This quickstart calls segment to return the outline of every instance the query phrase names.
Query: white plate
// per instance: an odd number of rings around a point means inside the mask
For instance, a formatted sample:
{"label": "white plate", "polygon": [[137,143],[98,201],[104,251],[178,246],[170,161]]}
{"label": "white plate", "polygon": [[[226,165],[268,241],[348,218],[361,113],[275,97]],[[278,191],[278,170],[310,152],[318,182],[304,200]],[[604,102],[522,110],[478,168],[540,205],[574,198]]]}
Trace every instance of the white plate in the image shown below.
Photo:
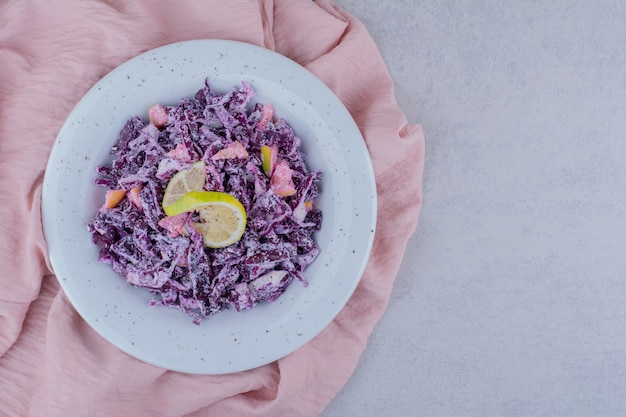
{"label": "white plate", "polygon": [[[361,277],[372,246],[376,217],[376,191],[371,162],[359,129],[339,99],[318,79],[298,64],[269,50],[239,42],[215,40],[196,40],[168,45],[144,53],[126,62],[101,79],[79,102],[61,129],[51,153],[45,174],[42,205],[44,228],[51,263],[61,285],[76,310],[97,332],[118,348],[139,359],[166,369],[199,374],[222,374],[255,368],[280,358],[296,350],[323,330],[345,305]],[[253,101],[274,104],[276,116],[285,118],[302,140],[308,167],[324,172],[318,204],[323,212],[322,228],[314,237],[322,252],[303,274],[310,284],[306,288],[295,281],[276,302],[262,304],[246,312],[223,311],[195,326],[188,315],[175,309],[148,305],[152,296],[148,290],[133,287],[107,265],[98,263],[98,250],[85,226],[102,204],[105,188],[93,186],[95,167],[112,161],[109,152],[126,120],[134,114],[146,119],[147,110],[153,103],[176,104],[183,97],[189,97],[202,87],[207,76],[213,91],[227,92],[244,80],[252,84],[256,93]]]}

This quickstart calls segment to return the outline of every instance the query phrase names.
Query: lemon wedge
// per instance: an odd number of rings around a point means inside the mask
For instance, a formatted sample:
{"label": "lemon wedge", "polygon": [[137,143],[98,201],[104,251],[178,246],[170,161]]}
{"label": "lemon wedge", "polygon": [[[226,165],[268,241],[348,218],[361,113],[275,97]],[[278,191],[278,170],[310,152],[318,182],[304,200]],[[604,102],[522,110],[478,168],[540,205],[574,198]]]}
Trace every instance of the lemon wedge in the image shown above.
{"label": "lemon wedge", "polygon": [[190,169],[181,170],[172,177],[166,188],[162,202],[162,205],[167,214],[166,207],[170,206],[190,191],[200,191],[203,189],[206,179],[205,163],[203,161],[199,161],[192,164]]}
{"label": "lemon wedge", "polygon": [[246,224],[246,212],[244,206],[234,197],[227,193],[212,191],[189,191],[172,204],[163,208],[168,216],[174,216],[186,212],[197,211],[201,221],[190,223],[203,237],[204,246],[211,248],[220,248],[229,246],[239,241],[244,232]]}
{"label": "lemon wedge", "polygon": [[274,171],[277,161],[278,147],[275,145],[267,146],[269,145],[261,145],[262,164],[262,168],[266,175],[270,177]]}

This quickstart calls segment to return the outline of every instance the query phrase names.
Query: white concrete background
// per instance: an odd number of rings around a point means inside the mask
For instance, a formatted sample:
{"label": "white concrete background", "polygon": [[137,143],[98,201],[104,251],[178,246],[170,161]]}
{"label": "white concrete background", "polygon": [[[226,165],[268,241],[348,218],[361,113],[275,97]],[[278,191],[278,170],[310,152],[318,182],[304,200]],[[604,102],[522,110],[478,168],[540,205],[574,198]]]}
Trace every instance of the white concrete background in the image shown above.
{"label": "white concrete background", "polygon": [[352,378],[321,415],[325,417],[376,416],[410,417],[521,416],[626,416],[626,1],[544,1],[336,0],[337,4],[361,19],[375,39],[394,79],[398,103],[410,121],[422,123],[426,138],[425,198],[418,229],[412,237],[387,310],[375,330]]}

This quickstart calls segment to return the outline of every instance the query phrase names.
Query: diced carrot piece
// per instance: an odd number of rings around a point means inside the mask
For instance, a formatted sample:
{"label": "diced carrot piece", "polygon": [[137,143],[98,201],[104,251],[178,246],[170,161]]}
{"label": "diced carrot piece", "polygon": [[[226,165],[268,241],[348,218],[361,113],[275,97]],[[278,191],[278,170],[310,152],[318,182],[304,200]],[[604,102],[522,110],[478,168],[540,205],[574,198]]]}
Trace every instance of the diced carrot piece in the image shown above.
{"label": "diced carrot piece", "polygon": [[180,235],[184,235],[185,231],[184,227],[189,213],[182,213],[175,216],[167,216],[163,218],[158,221],[158,225],[162,227],[168,231],[170,237],[176,237]]}
{"label": "diced carrot piece", "polygon": [[133,188],[129,191],[127,195],[129,199],[136,207],[141,208],[142,208],[142,204],[139,195],[139,193],[143,187],[142,186],[138,186]]}
{"label": "diced carrot piece", "polygon": [[109,208],[113,208],[117,206],[127,193],[125,191],[120,189],[121,190],[109,190],[106,192],[105,201],[104,207]]}
{"label": "diced carrot piece", "polygon": [[169,117],[164,107],[159,104],[155,104],[148,110],[148,115],[150,122],[154,124],[158,129],[163,128],[168,121]]}
{"label": "diced carrot piece", "polygon": [[240,158],[246,158],[249,156],[247,151],[242,143],[238,141],[235,141],[230,144],[216,153],[210,158],[213,160],[227,159]]}
{"label": "diced carrot piece", "polygon": [[257,124],[257,129],[262,130],[266,129],[268,122],[272,120],[274,114],[274,110],[273,106],[269,104],[265,104],[264,106],[263,104],[261,116],[259,121]]}
{"label": "diced carrot piece", "polygon": [[179,142],[176,147],[168,152],[167,151],[167,155],[171,158],[176,159],[183,162],[191,162],[192,158],[187,147],[183,144]]}
{"label": "diced carrot piece", "polygon": [[281,196],[289,196],[294,195],[296,191],[295,186],[293,182],[292,175],[293,171],[289,166],[288,162],[281,160],[277,164],[271,179],[270,189],[271,189],[277,194]]}

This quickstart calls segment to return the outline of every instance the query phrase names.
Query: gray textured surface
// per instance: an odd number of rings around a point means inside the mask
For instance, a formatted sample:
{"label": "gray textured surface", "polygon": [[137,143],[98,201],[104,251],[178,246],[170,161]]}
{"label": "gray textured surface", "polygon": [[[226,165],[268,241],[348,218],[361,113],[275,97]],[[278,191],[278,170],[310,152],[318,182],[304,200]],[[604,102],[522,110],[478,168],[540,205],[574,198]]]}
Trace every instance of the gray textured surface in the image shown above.
{"label": "gray textured surface", "polygon": [[422,123],[426,137],[425,197],[418,230],[411,240],[387,310],[375,330],[352,378],[324,412],[323,417],[413,416],[626,416],[626,79],[626,1],[413,1],[335,0],[365,24],[378,45],[395,82],[398,102],[410,121]]}

